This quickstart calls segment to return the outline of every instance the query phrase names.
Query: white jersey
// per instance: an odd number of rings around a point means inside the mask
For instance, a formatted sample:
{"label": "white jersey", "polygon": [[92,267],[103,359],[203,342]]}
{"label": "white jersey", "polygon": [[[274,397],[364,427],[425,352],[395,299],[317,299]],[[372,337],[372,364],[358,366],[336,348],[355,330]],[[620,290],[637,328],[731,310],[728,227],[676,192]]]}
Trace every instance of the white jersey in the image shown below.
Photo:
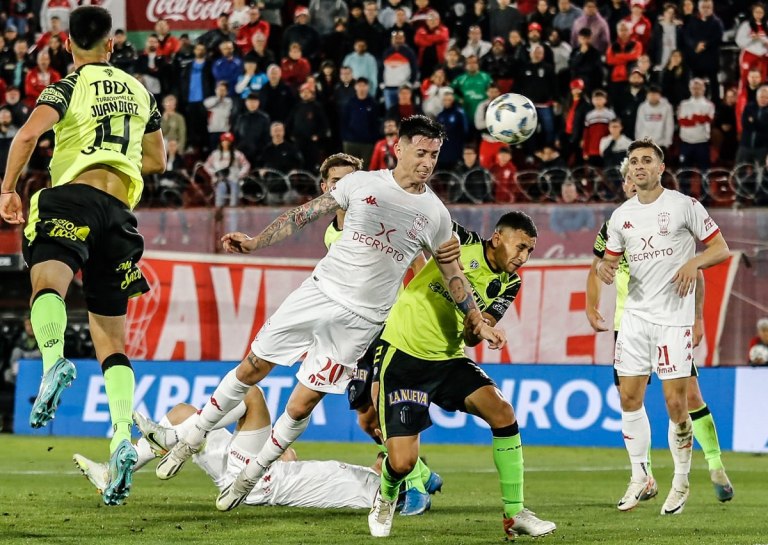
{"label": "white jersey", "polygon": [[608,238],[605,250],[612,255],[618,256],[625,254],[630,270],[629,290],[625,305],[626,311],[654,324],[676,326],[690,326],[694,324],[695,310],[695,295],[691,294],[682,298],[677,294],[672,281],[679,268],[695,255],[695,238],[706,243],[719,232],[719,228],[698,201],[674,190],[664,189],[660,196],[651,204],[641,204],[636,196],[628,200],[615,210],[608,223]]}
{"label": "white jersey", "polygon": [[[345,508],[368,509],[372,506],[380,484],[380,476],[370,468],[336,461],[307,461],[285,462],[278,461],[273,463],[245,500],[247,505],[268,505],[319,508]],[[208,434],[203,450],[193,456],[193,461],[207,473],[220,491],[230,484],[245,467],[254,455],[234,450],[231,446],[233,436],[227,429],[216,429]]]}
{"label": "white jersey", "polygon": [[408,193],[396,183],[390,170],[362,171],[349,174],[340,180],[330,193],[346,212],[342,235],[331,247],[328,253],[317,265],[312,276],[319,289],[331,299],[372,322],[383,323],[396,298],[406,272],[414,258],[423,250],[434,253],[441,244],[451,238],[451,217],[445,206],[429,187],[421,194]]}

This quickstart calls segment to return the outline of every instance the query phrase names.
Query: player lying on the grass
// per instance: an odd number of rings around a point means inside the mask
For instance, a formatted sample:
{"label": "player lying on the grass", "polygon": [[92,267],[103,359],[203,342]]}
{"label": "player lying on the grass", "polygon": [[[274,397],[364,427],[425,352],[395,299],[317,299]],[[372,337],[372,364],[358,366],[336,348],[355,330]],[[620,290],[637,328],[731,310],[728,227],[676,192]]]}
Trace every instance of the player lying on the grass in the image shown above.
{"label": "player lying on the grass", "polygon": [[[337,461],[296,461],[295,451],[289,448],[278,462],[273,463],[245,500],[247,505],[275,505],[295,507],[370,509],[378,489],[382,454],[373,467],[365,467]],[[235,411],[234,415],[241,414],[234,435],[224,428],[213,430],[208,436],[203,449],[191,459],[209,476],[219,490],[231,483],[270,437],[270,417],[261,389],[256,385],[245,397],[244,412]],[[143,436],[136,443],[139,459],[136,465],[138,469],[176,444],[178,434],[182,434],[194,421],[189,418],[196,413],[196,408],[185,403],[175,405],[157,424],[135,411],[134,419]],[[76,454],[73,458],[77,467],[97,489],[102,490],[105,485],[107,466]]]}
{"label": "player lying on the grass", "polygon": [[0,217],[12,224],[24,223],[22,204],[15,187],[41,136],[54,129],[56,142],[50,164],[51,186],[35,193],[30,200],[29,215],[23,238],[24,262],[31,268],[31,320],[43,361],[43,377],[30,416],[30,426],[37,429],[53,419],[63,391],[76,377],[76,367],[64,355],[64,334],[67,322],[67,311],[64,299],[75,274],[81,271],[92,340],[102,370],[114,435],[110,443],[110,485],[104,488],[103,501],[108,505],[119,505],[129,493],[136,453],[130,443],[131,417],[134,395],[134,372],[125,351],[125,322],[128,299],[146,293],[150,288],[137,265],[143,253],[143,239],[137,230],[137,220],[132,211],[140,200],[144,184],[141,176],[165,171],[166,158],[160,115],[154,98],[136,78],[108,63],[112,52],[111,14],[102,7],[86,6],[73,10],[69,19],[69,37],[64,47],[73,55],[75,70],[64,78],[45,87],[27,121],[16,134],[10,148],[0,198]]}
{"label": "player lying on the grass", "polygon": [[[721,458],[721,452],[714,420],[712,415],[702,396],[697,377],[698,372],[695,364],[692,360],[687,395],[688,412],[691,416],[694,436],[701,446],[705,456],[717,499],[724,502],[733,499],[734,491],[725,471]],[[595,268],[604,255],[607,236],[608,222],[605,222],[598,234],[593,247],[594,259],[588,275],[586,291],[587,295],[587,304],[586,313],[591,326],[597,333],[609,330],[603,325],[604,320],[599,310],[602,283],[597,276]],[[629,285],[629,264],[623,255],[616,273],[616,302],[614,318],[614,338],[618,336]],[[703,336],[703,311],[705,287],[703,273],[698,271],[695,294],[695,318],[693,330],[693,347],[698,346]],[[629,162],[626,158],[619,167],[623,180],[622,187],[626,201],[631,198],[638,192],[629,175]],[[649,486],[638,499],[644,501],[656,496],[658,492],[658,485],[653,475],[649,450],[648,466],[647,467],[650,480]],[[619,388],[619,378],[614,368],[614,383]],[[634,502],[620,506],[625,507]]]}
{"label": "player lying on the grass", "polygon": [[[651,139],[635,140],[628,148],[629,174],[637,189],[637,194],[617,208],[610,218],[604,256],[595,267],[598,278],[606,284],[613,284],[621,260],[625,255],[629,266],[629,288],[615,349],[614,366],[619,377],[622,414],[622,433],[632,466],[632,475],[626,493],[618,503],[619,510],[632,509],[653,484],[647,469],[651,430],[643,402],[650,374],[655,371],[661,381],[669,416],[668,441],[674,464],[674,475],[670,491],[661,510],[662,515],[682,514],[689,494],[689,477],[693,440],[692,423],[687,404],[687,390],[691,374],[693,328],[695,320],[695,289],[699,270],[713,266],[727,259],[729,254],[728,246],[716,224],[697,200],[661,186],[661,176],[664,170],[664,153]],[[706,248],[701,254],[696,254],[696,239],[703,242]]]}
{"label": "player lying on the grass", "polygon": [[[347,388],[350,408],[358,413],[358,424],[384,452],[385,451],[378,430],[378,417],[370,396],[374,342],[359,361]],[[410,516],[424,514],[431,506],[430,496],[442,488],[442,478],[428,468],[420,457],[416,466],[406,479],[403,500],[399,505],[401,515]],[[338,181],[348,174],[362,169],[363,160],[344,153],[338,153],[328,157],[320,167],[321,189],[324,194],[334,189]],[[342,236],[346,211],[339,209],[326,229],[324,240],[327,249]],[[457,239],[451,239],[448,243],[444,244],[438,252],[444,262],[450,262],[459,258],[459,245]],[[416,275],[427,262],[423,255],[419,253],[411,264],[411,269]],[[424,483],[424,475],[429,476]]]}
{"label": "player lying on the grass", "polygon": [[381,492],[368,518],[370,533],[377,538],[390,535],[396,499],[401,482],[413,469],[418,458],[419,434],[430,426],[429,407],[433,402],[446,411],[460,411],[481,417],[491,427],[493,455],[502,491],[504,532],[509,537],[525,534],[541,537],[557,529],[554,523],[538,519],[523,504],[523,458],[519,428],[512,405],[503,396],[496,385],[479,366],[465,356],[463,347],[477,345],[480,341],[475,332],[480,323],[496,324],[515,300],[522,282],[517,272],[528,260],[536,244],[537,230],[531,218],[515,210],[498,219],[494,233],[487,241],[474,234],[466,234],[461,247],[461,262],[482,313],[463,315],[456,310],[453,301],[472,296],[457,282],[444,280],[434,259],[410,282],[393,307],[376,350],[374,373],[379,379],[379,390],[376,398],[381,429],[388,453],[382,468]]}
{"label": "player lying on the grass", "polygon": [[[357,172],[344,177],[334,189],[306,204],[284,213],[254,239],[242,233],[229,233],[222,238],[228,252],[246,253],[275,244],[319,218],[343,208],[347,210],[343,234],[302,285],[287,297],[258,333],[243,361],[225,376],[188,431],[158,464],[156,474],[163,479],[171,478],[202,445],[207,434],[220,419],[241,400],[251,385],[258,383],[277,365],[292,366],[302,354],[306,355],[297,374],[298,382],[289,399],[285,412],[276,420],[270,440],[230,486],[226,487],[215,501],[219,510],[231,510],[243,501],[269,467],[306,429],[312,411],[327,393],[343,394],[357,362],[374,339],[394,302],[406,271],[417,254],[424,250],[434,254],[440,245],[452,237],[450,214],[427,184],[436,163],[445,133],[442,125],[424,116],[412,116],[402,121],[399,141],[395,147],[399,162],[393,171]],[[475,329],[494,348],[506,344],[504,333],[478,320]],[[458,263],[439,264],[446,281],[457,279],[471,295],[472,290]],[[466,316],[480,315],[474,299],[470,296],[454,302]]]}

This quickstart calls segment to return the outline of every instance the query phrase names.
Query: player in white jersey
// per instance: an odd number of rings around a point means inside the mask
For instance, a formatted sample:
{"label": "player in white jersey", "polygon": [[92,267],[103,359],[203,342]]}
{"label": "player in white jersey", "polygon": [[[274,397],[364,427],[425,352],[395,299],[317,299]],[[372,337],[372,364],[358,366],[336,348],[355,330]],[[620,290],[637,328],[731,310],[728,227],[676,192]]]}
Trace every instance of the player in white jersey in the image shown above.
{"label": "player in white jersey", "polygon": [[[692,423],[694,437],[703,450],[717,499],[722,502],[730,501],[734,495],[734,489],[726,473],[721,457],[721,451],[713,415],[703,397],[699,386],[697,366],[692,361],[687,393],[687,404]],[[598,309],[600,299],[602,282],[598,279],[595,269],[605,252],[605,244],[607,237],[607,223],[604,223],[596,239],[593,250],[595,255],[592,266],[589,272],[586,286],[587,304],[586,314],[590,324],[597,333],[609,330],[603,324],[604,320]],[[629,266],[625,259],[621,259],[615,279],[616,289],[616,306],[614,318],[614,339],[618,336],[629,284]],[[705,283],[703,272],[698,271],[695,292],[695,319],[692,333],[693,349],[699,345],[704,335],[703,311],[704,305]],[[629,174],[629,159],[625,157],[620,166],[623,183],[622,188],[626,199],[633,197],[638,191]],[[643,501],[656,496],[659,490],[653,475],[649,451],[647,470],[650,476],[650,486],[638,500]],[[614,368],[614,384],[619,387],[619,378]]]}
{"label": "player in white jersey", "polygon": [[[275,365],[290,366],[306,353],[297,375],[298,383],[290,397],[285,411],[276,422],[270,439],[236,480],[219,495],[216,503],[219,510],[230,510],[241,503],[268,468],[306,429],[312,411],[326,393],[343,393],[353,373],[356,363],[378,332],[394,301],[406,271],[416,255],[424,249],[434,254],[440,245],[451,238],[451,218],[446,208],[426,184],[435,166],[445,133],[440,124],[424,116],[412,116],[402,121],[399,140],[395,147],[399,165],[392,171],[356,172],[344,177],[333,190],[304,205],[284,213],[254,239],[242,233],[229,233],[222,238],[226,251],[245,253],[269,246],[289,236],[324,214],[334,213],[341,208],[346,210],[343,233],[302,286],[290,294],[257,334],[245,359],[223,379],[188,431],[158,464],[155,474],[162,479],[171,478],[202,445],[206,435],[226,413],[240,401],[251,386],[263,379]],[[506,341],[503,332],[485,324],[472,296],[472,289],[457,261],[438,265],[447,283],[458,276],[465,285],[468,296],[455,302],[477,328],[477,333],[494,347],[502,347]]]}
{"label": "player in white jersey", "polygon": [[[373,504],[379,485],[381,455],[373,467],[365,467],[337,461],[296,461],[296,452],[289,448],[281,459],[273,464],[244,502],[249,505],[274,505],[296,507],[369,509]],[[249,391],[243,404],[227,415],[229,420],[238,422],[235,435],[222,428],[213,430],[208,435],[203,449],[191,458],[208,475],[219,490],[230,484],[270,436],[270,416],[261,390],[257,385]],[[143,435],[135,444],[138,455],[137,470],[175,444],[178,436],[191,424],[190,418],[197,410],[187,403],[179,403],[158,424],[135,411],[134,419]],[[92,461],[76,453],[73,458],[77,467],[98,490],[104,490],[108,481],[108,465]]]}
{"label": "player in white jersey", "polygon": [[[662,150],[649,139],[634,141],[628,148],[629,171],[638,193],[615,210],[610,219],[605,254],[596,267],[597,276],[607,284],[613,283],[622,255],[627,259],[630,274],[629,289],[615,350],[614,365],[619,378],[622,413],[622,430],[632,467],[632,477],[625,496],[618,503],[619,510],[628,510],[634,507],[652,482],[646,468],[650,436],[650,426],[643,402],[649,375],[653,371],[660,377],[670,419],[668,437],[675,468],[672,487],[661,510],[662,515],[681,513],[689,494],[688,474],[690,470],[692,442],[692,424],[687,408],[686,396],[692,361],[692,334],[695,312],[694,292],[698,271],[724,261],[729,255],[728,246],[718,228],[699,202],[676,191],[663,188],[660,182],[664,167]],[[706,245],[705,251],[696,256],[694,237]]]}

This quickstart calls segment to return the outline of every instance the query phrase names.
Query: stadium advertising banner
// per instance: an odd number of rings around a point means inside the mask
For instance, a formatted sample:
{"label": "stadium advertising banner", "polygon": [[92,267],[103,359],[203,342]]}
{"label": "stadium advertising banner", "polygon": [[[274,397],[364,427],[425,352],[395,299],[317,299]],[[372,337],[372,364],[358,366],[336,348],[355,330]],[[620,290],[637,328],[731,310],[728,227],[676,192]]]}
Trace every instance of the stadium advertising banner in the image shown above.
{"label": "stadium advertising banner", "polygon": [[[592,446],[623,448],[618,394],[613,384],[611,367],[590,365],[533,365],[505,366],[494,365],[483,367],[497,383],[506,398],[513,403],[525,443],[535,445]],[[701,370],[701,389],[716,418],[722,449],[768,453],[768,425],[755,424],[754,415],[768,413],[768,369],[717,368]],[[39,385],[40,362],[22,361],[17,382],[15,414],[15,433],[40,435],[107,436],[111,429],[102,373],[94,360],[77,361],[78,378],[64,394],[55,419],[46,428],[34,430],[28,426],[29,411]],[[157,421],[177,403],[186,402],[198,407],[204,404],[224,374],[233,366],[234,362],[138,362],[134,363],[136,374],[136,408]],[[346,395],[328,395],[317,407],[303,439],[327,441],[370,441],[357,426],[356,413],[348,409]],[[487,425],[477,418],[461,413],[448,413],[432,405],[430,414],[434,425],[423,436],[424,441],[432,443],[488,443],[490,435]],[[273,420],[282,412],[296,381],[294,375],[297,368],[277,368],[261,383]],[[655,377],[648,389],[646,405],[653,428],[654,446],[661,448],[667,445],[667,415],[659,381]]]}
{"label": "stadium advertising banner", "polygon": [[[240,256],[147,252],[140,265],[152,289],[148,294],[131,301],[128,312],[128,353],[131,358],[157,360],[239,360],[247,353],[251,341],[261,326],[290,292],[297,288],[314,267],[315,260],[258,259]],[[578,364],[611,363],[613,359],[613,336],[610,332],[595,334],[585,318],[585,286],[590,260],[546,261],[531,261],[521,271],[523,286],[518,298],[499,324],[507,332],[508,344],[502,351],[489,350],[481,346],[469,350],[470,357],[481,363],[561,363]],[[716,349],[722,332],[725,312],[738,261],[734,256],[728,262],[706,270],[705,339],[695,353],[698,363],[708,366],[717,364]],[[600,305],[607,327],[611,328],[615,295],[612,287],[606,287]]]}
{"label": "stadium advertising banner", "polygon": [[131,9],[127,11],[127,29],[131,31],[152,31],[157,20],[166,19],[174,32],[189,30],[209,30],[215,28],[217,18],[221,13],[230,13],[232,4],[231,0],[130,0]]}

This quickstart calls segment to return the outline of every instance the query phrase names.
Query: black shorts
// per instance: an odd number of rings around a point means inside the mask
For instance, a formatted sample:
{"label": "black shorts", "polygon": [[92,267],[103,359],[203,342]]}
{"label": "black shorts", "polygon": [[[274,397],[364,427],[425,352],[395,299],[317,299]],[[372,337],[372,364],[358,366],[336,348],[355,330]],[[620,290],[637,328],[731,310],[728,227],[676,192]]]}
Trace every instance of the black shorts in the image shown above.
{"label": "black shorts", "polygon": [[[689,376],[695,377],[699,377],[697,366],[696,368],[695,362],[692,361],[691,368],[691,375]],[[614,366],[613,371],[614,385],[618,387],[620,384],[619,377]],[[618,331],[614,331],[614,340],[616,341],[618,335]],[[648,384],[651,384],[652,378],[652,373],[648,378]]]}
{"label": "black shorts", "polygon": [[416,358],[389,345],[382,356],[378,404],[379,416],[384,439],[400,436],[415,436],[432,425],[429,413],[429,404],[434,403],[446,411],[459,411],[466,412],[465,399],[480,388],[487,386],[496,386],[492,379],[473,362],[467,358],[460,358],[441,361],[433,361]]}
{"label": "black shorts", "polygon": [[347,393],[350,410],[359,410],[366,409],[372,403],[371,394],[372,382],[378,382],[378,373],[383,352],[388,344],[380,340],[378,335],[371,344],[362,358],[358,360],[355,372],[347,387]]}
{"label": "black shorts", "polygon": [[38,191],[31,199],[29,222],[24,231],[23,242],[23,256],[28,267],[50,260],[64,262],[75,273],[82,269],[84,291],[88,310],[96,314],[111,316],[120,316],[126,313],[128,299],[149,291],[149,286],[137,264],[143,253],[144,241],[137,229],[137,220],[126,204],[109,194],[85,184],[68,184]]}

